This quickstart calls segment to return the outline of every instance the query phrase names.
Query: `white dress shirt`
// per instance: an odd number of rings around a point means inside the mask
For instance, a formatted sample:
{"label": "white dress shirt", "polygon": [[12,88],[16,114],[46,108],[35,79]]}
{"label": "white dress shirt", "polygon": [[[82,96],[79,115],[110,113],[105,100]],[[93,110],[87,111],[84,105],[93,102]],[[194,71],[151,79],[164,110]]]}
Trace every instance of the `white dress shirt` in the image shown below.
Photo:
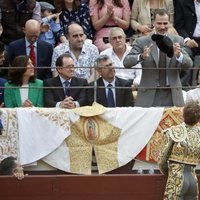
{"label": "white dress shirt", "polygon": [[[100,53],[100,55],[108,55],[111,59],[114,64],[115,67],[117,67],[117,69],[115,69],[116,73],[116,76],[120,77],[118,78],[127,79],[125,80],[131,79],[139,85],[141,78],[142,72],[141,68],[141,64],[140,63],[132,67],[132,69],[125,69],[125,68],[123,64],[123,61],[125,57],[130,51],[132,47],[127,45],[126,46],[126,50],[124,54],[122,59],[120,60],[118,56],[115,53],[112,47],[105,50]],[[124,69],[118,69],[120,68],[124,68]],[[139,68],[141,69],[136,69]]]}

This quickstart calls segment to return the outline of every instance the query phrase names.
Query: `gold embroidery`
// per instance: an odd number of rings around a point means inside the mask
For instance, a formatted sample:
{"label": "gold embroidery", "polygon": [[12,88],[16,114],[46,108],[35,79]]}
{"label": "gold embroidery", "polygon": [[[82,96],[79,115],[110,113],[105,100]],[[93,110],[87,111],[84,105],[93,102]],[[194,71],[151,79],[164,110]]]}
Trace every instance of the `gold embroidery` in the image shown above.
{"label": "gold embroidery", "polygon": [[0,160],[2,160],[7,157],[11,155],[15,157],[19,156],[18,155],[18,126],[16,114],[16,110],[14,109],[9,109],[5,108],[0,111],[2,111],[1,120],[2,118],[3,129],[3,133],[0,137]]}
{"label": "gold embroidery", "polygon": [[[70,155],[70,171],[73,173],[77,173],[90,174],[91,172],[92,150],[93,146],[95,151],[99,173],[103,173],[110,170],[114,169],[118,167],[117,151],[117,147],[118,141],[120,135],[121,129],[117,128],[110,124],[106,121],[98,116],[91,117],[93,118],[80,117],[80,120],[75,123],[71,125],[71,134],[66,140],[67,145],[69,149]],[[92,128],[88,127],[92,124]]]}
{"label": "gold embroidery", "polygon": [[35,109],[35,113],[37,113],[37,114],[46,118],[52,122],[52,123],[56,124],[56,126],[60,127],[64,130],[69,131],[70,129],[70,120],[68,115],[69,111],[64,109],[59,109],[57,112],[55,108],[53,113],[52,110],[53,109],[44,109],[38,108],[40,109]]}

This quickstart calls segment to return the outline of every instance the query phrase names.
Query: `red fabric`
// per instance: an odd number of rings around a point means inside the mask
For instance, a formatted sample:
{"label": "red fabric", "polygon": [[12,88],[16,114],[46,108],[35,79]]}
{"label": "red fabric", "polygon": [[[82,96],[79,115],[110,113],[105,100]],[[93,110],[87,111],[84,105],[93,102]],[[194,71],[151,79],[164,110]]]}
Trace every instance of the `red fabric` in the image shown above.
{"label": "red fabric", "polygon": [[29,45],[30,49],[30,53],[29,56],[32,61],[32,63],[35,67],[36,61],[34,48],[34,45],[32,44]]}

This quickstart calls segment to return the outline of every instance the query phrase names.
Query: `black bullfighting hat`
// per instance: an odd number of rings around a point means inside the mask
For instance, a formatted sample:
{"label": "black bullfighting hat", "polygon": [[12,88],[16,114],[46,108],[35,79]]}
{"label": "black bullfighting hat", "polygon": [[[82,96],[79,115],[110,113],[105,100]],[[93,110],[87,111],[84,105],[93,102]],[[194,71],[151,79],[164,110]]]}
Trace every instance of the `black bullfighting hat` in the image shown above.
{"label": "black bullfighting hat", "polygon": [[164,35],[157,34],[153,34],[151,38],[152,38],[153,41],[155,41],[159,49],[163,52],[167,54],[167,56],[171,58],[172,56],[173,58],[174,52],[173,43],[171,39],[168,36]]}

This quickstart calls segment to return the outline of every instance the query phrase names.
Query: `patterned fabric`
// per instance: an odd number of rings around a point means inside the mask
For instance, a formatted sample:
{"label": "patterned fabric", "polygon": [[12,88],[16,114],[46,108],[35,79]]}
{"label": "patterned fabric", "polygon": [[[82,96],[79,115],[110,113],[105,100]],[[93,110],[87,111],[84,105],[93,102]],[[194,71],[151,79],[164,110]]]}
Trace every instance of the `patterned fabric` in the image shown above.
{"label": "patterned fabric", "polygon": [[66,9],[61,13],[60,17],[61,31],[59,31],[58,37],[65,33],[65,28],[72,22],[76,22],[81,25],[88,39],[93,39],[93,32],[91,24],[91,21],[89,13],[89,9],[88,5],[82,3],[80,6],[81,7],[77,10],[74,10],[70,11]]}
{"label": "patterned fabric", "polygon": [[89,68],[94,66],[94,63],[99,54],[98,51],[97,47],[95,45],[87,43],[84,44],[80,55],[78,59],[78,61],[76,58],[72,51],[71,51],[69,47],[69,43],[62,43],[54,49],[52,59],[52,65],[51,63],[52,71],[56,70],[55,69],[55,63],[57,59],[61,54],[65,53],[69,53],[73,58],[75,62],[75,67],[82,67],[80,68],[76,68],[75,71],[75,76],[79,78],[83,78],[87,79],[89,78],[91,74],[91,69]]}
{"label": "patterned fabric", "polygon": [[[198,185],[197,178],[195,172],[195,167],[191,166],[186,166],[185,164],[177,163],[170,163],[169,166],[169,173],[167,181],[164,195],[163,200],[167,200],[171,199],[175,200],[184,199],[185,196],[192,191],[194,192],[192,197],[192,194],[191,197],[186,199],[194,199],[198,200]],[[189,190],[188,192],[188,188],[190,188]]]}
{"label": "patterned fabric", "polygon": [[162,173],[163,171],[168,177],[166,188],[164,196],[164,199],[183,199],[183,197],[188,196],[194,197],[193,199],[198,199],[197,194],[198,196],[198,189],[197,180],[195,172],[195,165],[200,164],[200,129],[199,125],[189,126],[184,123],[170,128],[165,131],[166,138],[161,146],[160,152],[158,158],[158,163]]}
{"label": "patterned fabric", "polygon": [[98,168],[99,174],[104,173],[111,170],[119,167],[117,155],[118,149],[118,141],[120,136],[121,130],[120,128],[114,126],[98,116],[92,117],[80,117],[80,120],[79,120],[71,126],[71,135],[66,139],[67,147],[69,148],[70,156],[70,170],[72,173],[87,174],[91,174],[92,150],[93,147],[95,152]]}
{"label": "patterned fabric", "polygon": [[182,108],[174,107],[170,108],[166,108],[163,115],[161,120],[154,134],[146,146],[140,153],[137,157],[139,159],[153,162],[157,162],[157,159],[164,140],[165,139],[165,135],[161,132],[164,130],[173,126],[175,126],[182,123],[183,122],[182,113]]}
{"label": "patterned fabric", "polygon": [[0,137],[0,161],[9,156],[12,156],[17,158],[18,154],[18,148],[19,142],[18,144],[19,139],[18,134],[18,123],[16,119],[16,110],[14,109],[1,109],[1,111],[0,118],[3,126]]}
{"label": "patterned fabric", "polygon": [[[0,157],[11,155],[20,155],[21,164],[25,164],[32,163],[40,159],[42,159],[50,165],[58,169],[69,172],[86,173],[91,173],[92,148],[94,148],[98,166],[99,173],[104,173],[115,169],[126,164],[139,153],[153,135],[161,119],[164,108],[142,108],[136,107],[130,108],[105,108],[100,105],[93,105],[70,110],[51,108],[28,108],[7,109],[9,108],[0,109],[7,114],[0,115],[3,126],[3,131],[0,137],[0,148],[1,152]],[[18,142],[18,134],[19,136],[19,145]],[[144,125],[148,120],[148,124]],[[12,116],[13,112],[16,115]],[[48,126],[48,132],[46,128]],[[4,139],[6,135],[6,141]]]}

